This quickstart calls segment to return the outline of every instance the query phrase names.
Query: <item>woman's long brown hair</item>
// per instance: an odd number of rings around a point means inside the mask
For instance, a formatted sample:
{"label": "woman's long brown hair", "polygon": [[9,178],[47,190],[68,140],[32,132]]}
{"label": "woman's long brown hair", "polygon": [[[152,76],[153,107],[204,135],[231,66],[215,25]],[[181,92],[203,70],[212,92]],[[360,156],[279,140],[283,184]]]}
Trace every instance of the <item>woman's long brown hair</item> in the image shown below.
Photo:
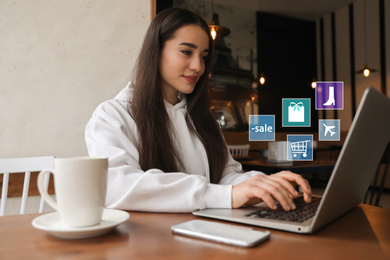
{"label": "woman's long brown hair", "polygon": [[180,28],[186,25],[197,25],[206,31],[209,36],[209,53],[205,67],[205,71],[197,83],[193,92],[187,95],[187,107],[188,113],[186,117],[187,125],[192,132],[200,138],[206,150],[208,158],[211,183],[219,183],[227,161],[227,150],[220,129],[209,108],[208,98],[209,74],[212,66],[213,46],[207,23],[198,15],[188,10],[177,8],[170,8],[159,13],[152,22],[145,36],[142,48],[138,57],[134,73],[134,80],[131,85],[134,89],[131,104],[131,114],[136,122],[140,139],[139,146],[139,164],[144,171],[154,168],[167,172],[177,172],[185,170],[180,158],[180,154],[176,149],[173,141],[174,137],[170,119],[166,111],[162,95],[161,78],[159,71],[159,62],[162,50],[166,41],[174,37],[175,32]]}

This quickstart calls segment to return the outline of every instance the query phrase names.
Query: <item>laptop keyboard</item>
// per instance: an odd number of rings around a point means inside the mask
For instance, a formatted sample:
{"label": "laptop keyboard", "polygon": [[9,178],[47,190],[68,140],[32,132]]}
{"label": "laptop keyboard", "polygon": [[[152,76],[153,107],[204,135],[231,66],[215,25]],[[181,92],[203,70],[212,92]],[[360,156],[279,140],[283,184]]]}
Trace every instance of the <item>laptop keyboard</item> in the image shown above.
{"label": "laptop keyboard", "polygon": [[321,197],[312,197],[311,203],[306,203],[303,198],[303,195],[294,199],[293,201],[296,206],[296,210],[286,211],[279,205],[275,211],[269,208],[256,211],[245,215],[247,217],[253,216],[257,218],[269,219],[285,221],[290,222],[301,223],[311,218],[315,215],[316,211],[321,200]]}

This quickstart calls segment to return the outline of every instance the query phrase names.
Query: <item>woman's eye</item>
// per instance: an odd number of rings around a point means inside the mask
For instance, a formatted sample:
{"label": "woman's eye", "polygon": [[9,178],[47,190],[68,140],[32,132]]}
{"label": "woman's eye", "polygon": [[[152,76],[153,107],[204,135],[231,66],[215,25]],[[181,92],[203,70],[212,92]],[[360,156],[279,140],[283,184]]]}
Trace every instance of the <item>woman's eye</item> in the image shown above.
{"label": "woman's eye", "polygon": [[207,59],[207,55],[205,56],[201,56],[202,61],[206,61]]}
{"label": "woman's eye", "polygon": [[192,54],[191,53],[190,51],[181,51],[182,53],[188,56]]}

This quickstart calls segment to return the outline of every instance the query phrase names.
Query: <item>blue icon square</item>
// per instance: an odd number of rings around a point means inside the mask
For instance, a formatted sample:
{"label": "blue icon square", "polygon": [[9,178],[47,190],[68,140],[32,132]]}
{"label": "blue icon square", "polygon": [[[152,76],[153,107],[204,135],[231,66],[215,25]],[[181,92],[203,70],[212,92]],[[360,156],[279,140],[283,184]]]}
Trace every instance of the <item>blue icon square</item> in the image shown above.
{"label": "blue icon square", "polygon": [[344,86],[343,82],[334,82],[329,81],[325,82],[316,82],[316,106],[315,106],[317,110],[324,110],[328,109],[337,110],[341,110],[343,109],[344,91]]}
{"label": "blue icon square", "polygon": [[312,161],[313,159],[313,135],[287,135],[287,160],[292,161]]}
{"label": "blue icon square", "polygon": [[319,141],[340,141],[340,120],[338,119],[320,119],[319,122]]}
{"label": "blue icon square", "polygon": [[309,98],[298,98],[300,99],[294,98],[295,99],[289,98],[282,98],[282,127],[311,127],[311,103]]}
{"label": "blue icon square", "polygon": [[274,141],[275,139],[275,115],[250,115],[249,118],[249,140],[252,141]]}

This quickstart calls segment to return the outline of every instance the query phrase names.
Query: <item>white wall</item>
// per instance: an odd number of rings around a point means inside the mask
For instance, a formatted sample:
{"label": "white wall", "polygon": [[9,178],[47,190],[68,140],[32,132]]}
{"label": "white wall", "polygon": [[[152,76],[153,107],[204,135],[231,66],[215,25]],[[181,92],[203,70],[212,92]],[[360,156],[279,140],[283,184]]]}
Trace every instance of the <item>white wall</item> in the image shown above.
{"label": "white wall", "polygon": [[150,1],[140,0],[97,0],[93,1],[31,0],[1,0],[0,5],[0,124],[0,157],[14,157],[52,155],[59,157],[87,155],[84,139],[84,128],[93,111],[99,103],[112,97],[121,90],[130,78],[132,68],[143,40],[143,36],[150,22],[151,6]]}

